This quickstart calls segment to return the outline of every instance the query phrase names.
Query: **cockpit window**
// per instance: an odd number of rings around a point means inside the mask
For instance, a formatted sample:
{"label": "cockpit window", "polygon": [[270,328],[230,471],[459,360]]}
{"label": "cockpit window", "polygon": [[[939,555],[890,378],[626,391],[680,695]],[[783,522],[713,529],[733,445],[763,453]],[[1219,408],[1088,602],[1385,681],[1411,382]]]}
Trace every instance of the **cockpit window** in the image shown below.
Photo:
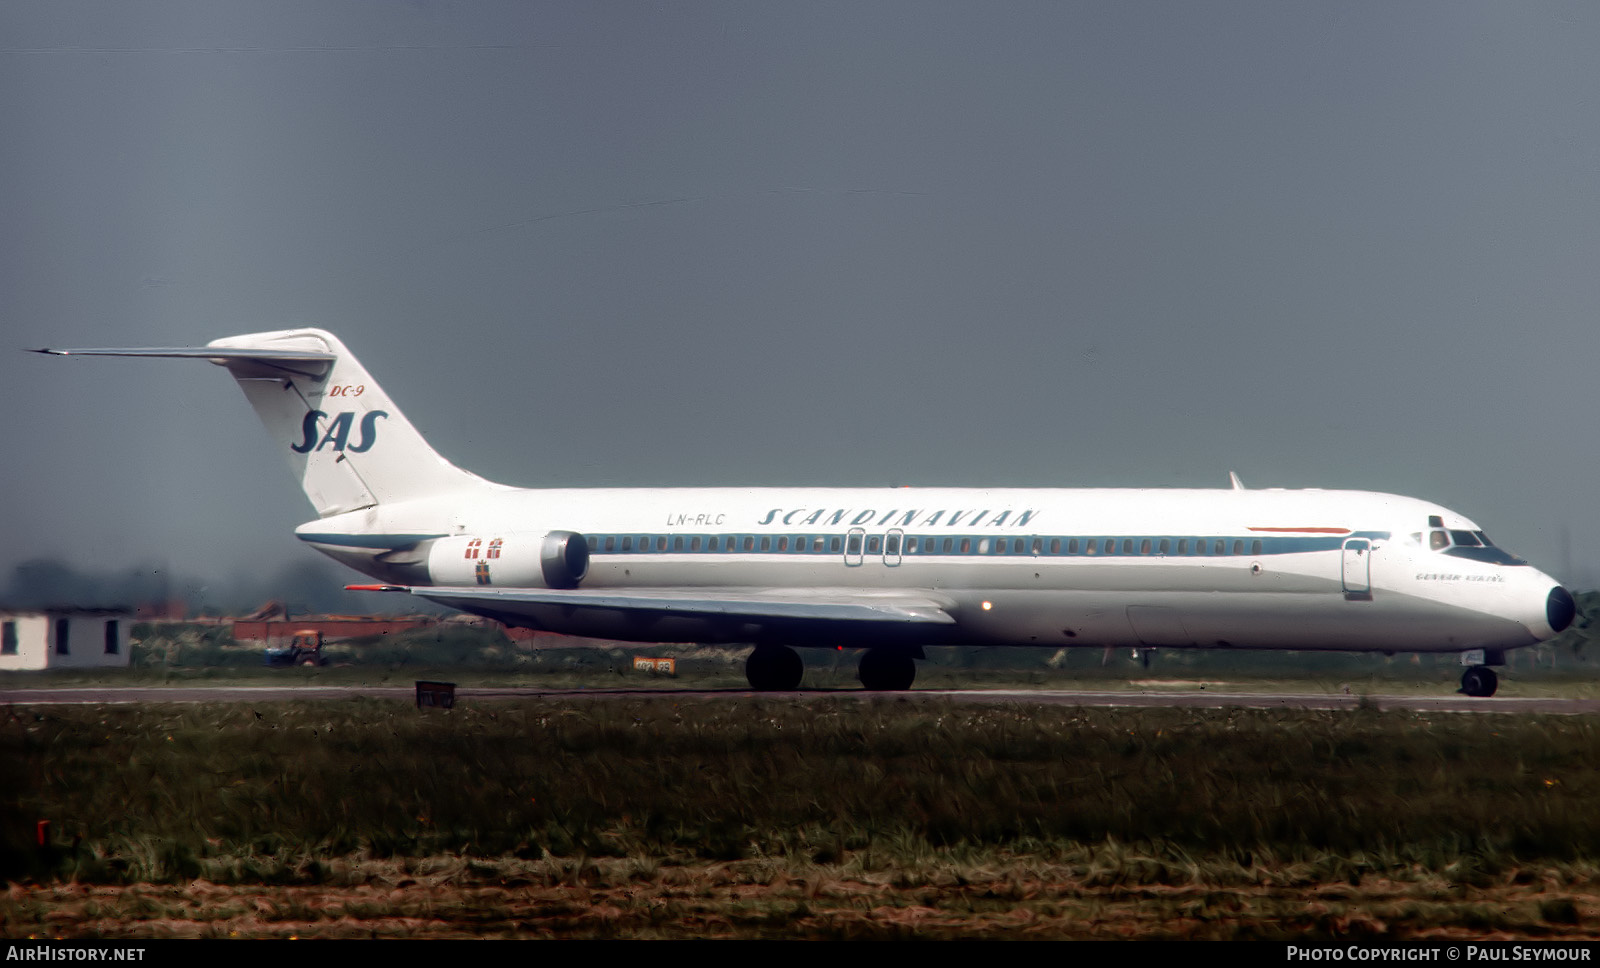
{"label": "cockpit window", "polygon": [[[1430,523],[1435,529],[1427,532],[1427,543],[1430,550],[1452,556],[1490,564],[1525,566],[1528,562],[1495,546],[1484,532],[1467,530],[1439,530],[1440,520],[1439,516],[1430,516]],[[1421,532],[1410,536],[1415,540],[1421,538]]]}

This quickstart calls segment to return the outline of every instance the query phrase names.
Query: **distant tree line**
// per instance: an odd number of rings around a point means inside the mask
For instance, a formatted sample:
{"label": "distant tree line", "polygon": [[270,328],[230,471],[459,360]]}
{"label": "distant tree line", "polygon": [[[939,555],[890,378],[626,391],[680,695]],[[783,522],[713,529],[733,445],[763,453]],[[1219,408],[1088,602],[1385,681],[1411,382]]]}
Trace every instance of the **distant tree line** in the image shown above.
{"label": "distant tree line", "polygon": [[392,602],[379,596],[344,592],[344,585],[360,577],[332,563],[315,559],[284,563],[267,572],[201,577],[177,574],[161,564],[142,564],[116,571],[88,571],[57,559],[39,558],[17,564],[0,593],[0,606],[16,609],[64,605],[80,607],[128,607],[181,601],[188,615],[239,615],[272,600],[284,602],[295,613],[417,612],[421,600],[395,595]]}

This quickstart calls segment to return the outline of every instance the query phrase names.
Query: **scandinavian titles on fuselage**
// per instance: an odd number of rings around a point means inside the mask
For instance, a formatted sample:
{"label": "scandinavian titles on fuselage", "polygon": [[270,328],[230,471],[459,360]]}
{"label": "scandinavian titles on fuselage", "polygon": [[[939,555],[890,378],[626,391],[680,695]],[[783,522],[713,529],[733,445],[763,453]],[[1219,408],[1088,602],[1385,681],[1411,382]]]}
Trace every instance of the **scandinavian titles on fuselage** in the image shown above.
{"label": "scandinavian titles on fuselage", "polygon": [[884,512],[874,509],[843,509],[773,508],[755,523],[762,525],[816,525],[864,527],[868,526],[921,527],[1024,527],[1040,513],[1035,508],[1021,511],[1005,510],[993,515],[990,510],[956,510],[892,509]]}

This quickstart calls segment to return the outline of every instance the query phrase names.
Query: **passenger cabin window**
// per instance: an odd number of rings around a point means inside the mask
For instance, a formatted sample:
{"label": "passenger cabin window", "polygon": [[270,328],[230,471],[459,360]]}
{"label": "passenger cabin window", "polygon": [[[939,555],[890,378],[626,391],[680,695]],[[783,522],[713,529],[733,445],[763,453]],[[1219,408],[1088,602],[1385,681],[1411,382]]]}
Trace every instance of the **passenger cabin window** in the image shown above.
{"label": "passenger cabin window", "polygon": [[119,623],[115,620],[106,620],[104,631],[104,654],[113,655],[119,654]]}
{"label": "passenger cabin window", "polygon": [[69,655],[69,632],[70,624],[68,619],[58,619],[55,624],[56,639],[55,648],[56,653],[60,655]]}
{"label": "passenger cabin window", "polygon": [[13,621],[5,621],[0,626],[0,655],[18,655],[18,644],[17,623]]}

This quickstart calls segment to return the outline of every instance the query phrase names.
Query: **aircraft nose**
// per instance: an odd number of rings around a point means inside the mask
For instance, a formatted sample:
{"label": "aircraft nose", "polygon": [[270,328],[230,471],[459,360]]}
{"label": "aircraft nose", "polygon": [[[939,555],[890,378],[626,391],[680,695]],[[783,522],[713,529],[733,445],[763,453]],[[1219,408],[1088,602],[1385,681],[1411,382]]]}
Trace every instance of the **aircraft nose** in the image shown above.
{"label": "aircraft nose", "polygon": [[1556,586],[1549,591],[1546,602],[1546,616],[1549,627],[1558,633],[1566,629],[1572,622],[1576,613],[1576,605],[1572,596],[1564,587]]}

